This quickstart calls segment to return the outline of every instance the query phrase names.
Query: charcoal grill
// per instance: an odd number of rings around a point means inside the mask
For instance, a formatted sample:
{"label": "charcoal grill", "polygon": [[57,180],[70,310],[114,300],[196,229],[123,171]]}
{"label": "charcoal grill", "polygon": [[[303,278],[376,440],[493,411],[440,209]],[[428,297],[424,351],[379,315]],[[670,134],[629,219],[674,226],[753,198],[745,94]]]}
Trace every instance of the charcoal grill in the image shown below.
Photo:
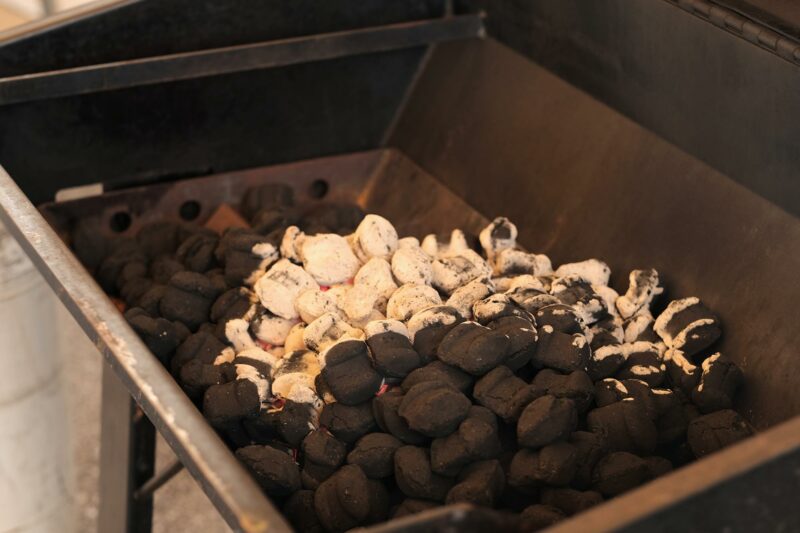
{"label": "charcoal grill", "polygon": [[[61,240],[75,216],[95,213],[109,222],[122,214],[132,231],[152,217],[178,217],[185,202],[197,202],[200,222],[220,203],[236,201],[248,185],[270,181],[289,182],[300,197],[351,200],[394,221],[403,235],[481,226],[487,218],[504,213],[518,224],[523,245],[563,262],[594,256],[609,259],[616,278],[635,267],[652,266],[671,276],[663,281],[671,294],[700,294],[727,326],[720,348],[744,370],[747,382],[735,406],[761,433],[563,523],[556,531],[763,531],[800,529],[795,496],[800,486],[800,408],[796,301],[800,298],[800,202],[798,132],[800,52],[799,10],[784,3],[688,0],[560,2],[414,0],[405,2],[284,0],[219,2],[191,0],[105,2],[7,35],[0,47],[0,216],[104,357],[101,531],[149,531],[154,490],[178,467],[153,475],[154,430],[160,432],[232,528],[243,531],[289,531],[288,525]],[[502,518],[461,504],[376,526],[372,531],[487,530],[507,527]],[[100,195],[54,203],[57,190],[88,186]]]}

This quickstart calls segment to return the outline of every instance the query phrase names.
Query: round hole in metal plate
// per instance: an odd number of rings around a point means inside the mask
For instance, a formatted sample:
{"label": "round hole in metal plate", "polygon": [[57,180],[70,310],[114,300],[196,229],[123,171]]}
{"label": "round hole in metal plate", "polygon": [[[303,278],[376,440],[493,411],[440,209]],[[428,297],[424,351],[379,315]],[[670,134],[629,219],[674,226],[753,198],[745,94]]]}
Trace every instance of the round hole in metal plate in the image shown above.
{"label": "round hole in metal plate", "polygon": [[130,226],[132,221],[131,217],[129,213],[124,211],[119,211],[112,215],[109,221],[110,229],[114,232],[118,233],[122,233],[126,231]]}
{"label": "round hole in metal plate", "polygon": [[327,194],[329,190],[329,186],[328,182],[322,179],[317,179],[311,183],[309,190],[309,194],[312,198],[316,199],[320,199],[324,198]]}
{"label": "round hole in metal plate", "polygon": [[182,219],[186,221],[191,221],[196,219],[199,215],[201,211],[201,207],[200,203],[194,200],[188,200],[181,205],[179,209],[179,214]]}

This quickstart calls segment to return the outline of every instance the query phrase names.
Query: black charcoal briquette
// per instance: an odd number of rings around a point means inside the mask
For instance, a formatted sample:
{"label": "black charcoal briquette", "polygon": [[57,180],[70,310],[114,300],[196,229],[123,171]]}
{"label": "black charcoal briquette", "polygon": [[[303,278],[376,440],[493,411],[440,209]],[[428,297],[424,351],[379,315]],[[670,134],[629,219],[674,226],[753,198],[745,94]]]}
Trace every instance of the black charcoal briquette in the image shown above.
{"label": "black charcoal briquette", "polygon": [[447,384],[428,381],[416,385],[408,390],[399,406],[398,413],[408,424],[409,428],[429,437],[442,437],[451,434],[466,417],[469,411],[471,404],[470,400],[463,394]]}
{"label": "black charcoal briquette", "polygon": [[289,454],[284,451],[269,446],[251,445],[236,449],[236,455],[252,473],[259,484],[267,494],[274,496],[283,496],[292,494],[301,489],[300,473],[297,465]]}
{"label": "black charcoal briquette", "polygon": [[451,330],[442,340],[437,350],[438,358],[445,363],[455,366],[472,375],[479,376],[484,374],[504,362],[511,354],[511,343],[509,337],[502,333],[493,331],[474,322],[463,322]]}
{"label": "black charcoal briquette", "polygon": [[549,395],[545,395],[531,402],[523,411],[517,424],[517,436],[519,445],[532,448],[538,448],[557,441],[566,439],[577,427],[578,418],[575,404],[572,400],[559,398]]}

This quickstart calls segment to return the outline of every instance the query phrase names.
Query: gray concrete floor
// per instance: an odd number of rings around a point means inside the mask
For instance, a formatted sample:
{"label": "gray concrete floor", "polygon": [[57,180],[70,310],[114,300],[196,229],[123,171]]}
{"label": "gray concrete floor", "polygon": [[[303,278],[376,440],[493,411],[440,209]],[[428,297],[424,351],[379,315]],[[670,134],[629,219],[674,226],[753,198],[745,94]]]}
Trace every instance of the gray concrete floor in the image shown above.
{"label": "gray concrete floor", "polygon": [[[77,532],[88,533],[97,531],[96,521],[100,502],[98,491],[100,441],[100,414],[102,357],[62,306],[59,315],[59,327],[60,345],[64,350],[63,380],[67,398],[71,433],[70,438],[73,452],[76,489],[74,495],[77,512]],[[155,494],[153,532],[195,531],[212,532],[226,532],[230,530],[205,496],[193,478],[184,469]],[[175,457],[168,445],[159,437],[157,444],[157,471],[170,464]]]}

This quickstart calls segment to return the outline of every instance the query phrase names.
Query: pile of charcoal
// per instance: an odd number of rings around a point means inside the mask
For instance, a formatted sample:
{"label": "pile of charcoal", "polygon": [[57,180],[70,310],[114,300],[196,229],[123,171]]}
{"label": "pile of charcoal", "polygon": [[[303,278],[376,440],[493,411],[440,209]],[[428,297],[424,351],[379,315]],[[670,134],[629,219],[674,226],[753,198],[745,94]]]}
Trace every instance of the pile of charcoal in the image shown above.
{"label": "pile of charcoal", "polygon": [[527,531],[545,527],[752,434],[752,428],[730,407],[743,374],[729,359],[710,349],[721,334],[719,319],[695,296],[665,301],[655,269],[634,270],[622,295],[609,286],[610,268],[597,258],[553,268],[548,256],[526,252],[516,244],[517,228],[506,218],[496,218],[474,239],[455,229],[445,240],[434,235],[400,238],[390,221],[352,206],[329,205],[304,213],[294,203],[290,188],[272,184],[249,190],[240,209],[245,219],[220,234],[208,228],[163,222],[144,227],[134,239],[103,239],[89,221],[75,227],[74,249],[107,292],[121,300],[127,320],[190,396],[296,528],[303,531],[342,531],[460,501],[519,514],[520,526]]}

